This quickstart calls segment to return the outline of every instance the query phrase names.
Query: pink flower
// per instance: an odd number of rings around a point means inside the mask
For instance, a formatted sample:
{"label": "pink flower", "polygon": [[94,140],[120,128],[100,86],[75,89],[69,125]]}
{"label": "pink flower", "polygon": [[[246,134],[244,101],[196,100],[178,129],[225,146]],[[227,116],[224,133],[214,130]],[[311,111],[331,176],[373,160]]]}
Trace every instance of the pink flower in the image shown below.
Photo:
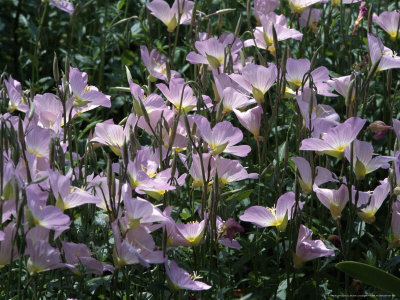
{"label": "pink flower", "polygon": [[235,39],[233,34],[226,34],[228,35],[223,35],[218,39],[213,37],[209,39],[195,42],[195,47],[198,52],[191,52],[187,55],[186,60],[193,64],[204,64],[208,65],[213,69],[218,69],[226,64],[225,59],[227,46],[231,44],[230,53],[234,61],[238,55],[237,53],[240,51],[242,43],[239,39]]}
{"label": "pink flower", "polygon": [[332,128],[327,131],[327,133],[323,134],[322,139],[312,138],[304,139],[301,144],[300,150],[317,151],[322,152],[340,159],[344,156],[344,151],[357,136],[360,131],[365,124],[366,120],[357,117],[353,117],[348,119],[343,123]]}
{"label": "pink flower", "polygon": [[[295,200],[295,196],[293,192],[288,192],[279,197],[276,206],[271,208],[259,206],[253,206],[247,209],[246,210],[243,215],[240,216],[239,219],[246,222],[250,222],[254,224],[259,227],[263,227],[276,226],[279,231],[284,232],[286,228],[288,220],[292,219],[294,215],[294,211],[296,202]],[[299,203],[299,209],[302,209],[302,205]]]}
{"label": "pink flower", "polygon": [[73,187],[70,185],[71,181],[70,177],[71,173],[67,176],[62,175],[55,171],[49,171],[50,184],[53,194],[56,199],[56,206],[62,211],[89,203],[94,204],[98,204],[102,201],[100,199],[79,188]]}
{"label": "pink flower", "polygon": [[9,80],[5,79],[4,78],[4,83],[6,87],[9,100],[9,107],[8,109],[11,113],[17,110],[21,111],[26,113],[29,109],[29,108],[23,96],[22,88],[20,82],[15,80],[10,75]]}
{"label": "pink flower", "polygon": [[31,276],[46,271],[66,267],[67,265],[61,262],[60,254],[58,249],[53,248],[48,242],[44,240],[40,240],[34,243],[28,238],[27,243],[26,253],[30,256],[27,263],[27,268]]}
{"label": "pink flower", "polygon": [[[202,282],[193,280],[189,273],[183,269],[179,268],[175,261],[170,261],[170,263],[168,266],[168,259],[166,256],[164,263],[167,275],[172,287],[172,289],[177,290],[182,289],[198,291],[201,290],[207,290],[212,287]],[[198,278],[193,278],[196,279]]]}
{"label": "pink flower", "polygon": [[232,87],[228,87],[223,90],[222,97],[222,99],[219,105],[223,105],[223,111],[226,115],[230,114],[232,110],[236,110],[236,109],[240,110],[253,103],[255,103],[254,99],[249,99],[249,97],[239,92],[233,88]]}
{"label": "pink flower", "polygon": [[249,174],[246,170],[238,161],[234,160],[227,159],[220,157],[216,157],[215,162],[215,166],[221,186],[222,188],[225,184],[251,178],[252,179],[257,179],[259,175],[255,173]]}
{"label": "pink flower", "polygon": [[[311,64],[308,59],[298,59],[288,58],[286,66],[286,73],[285,77],[287,81],[293,89],[297,89],[303,85],[308,86],[309,79],[305,80],[306,73],[310,70]],[[317,93],[326,96],[337,96],[329,91],[329,86],[325,83],[330,79],[329,74],[329,70],[325,67],[322,66],[315,69],[311,72],[311,76],[313,81],[317,88]]]}
{"label": "pink flower", "polygon": [[203,238],[205,230],[206,220],[202,220],[201,222],[194,222],[186,224],[180,223],[175,223],[175,227],[177,231],[177,233],[181,235],[186,241],[190,246],[197,246],[202,243],[203,243]]}
{"label": "pink flower", "polygon": [[[364,192],[358,191],[358,197],[357,206],[360,210],[357,213],[360,218],[366,223],[371,224],[375,221],[375,215],[377,211],[381,206],[388,195],[391,189],[390,184],[387,178],[381,182],[381,184],[375,188],[373,192]],[[352,194],[352,202],[355,203],[357,194],[357,190],[353,189]]]}
{"label": "pink flower", "polygon": [[8,264],[14,259],[18,256],[18,251],[16,245],[12,246],[15,236],[16,232],[15,223],[11,222],[5,227],[3,234],[3,238],[0,243],[0,266],[4,266]]}
{"label": "pink flower", "polygon": [[74,7],[69,1],[63,0],[50,0],[50,3],[55,6],[59,9],[65,12],[66,12],[71,15],[74,13]]}
{"label": "pink flower", "polygon": [[321,185],[327,182],[338,181],[333,178],[333,173],[327,169],[322,167],[316,166],[316,175],[313,183],[312,181],[312,172],[311,167],[308,161],[302,157],[291,157],[294,163],[299,171],[300,175],[299,182],[302,189],[305,194],[310,194],[313,190],[313,184],[317,186]]}
{"label": "pink flower", "polygon": [[374,64],[381,58],[376,72],[389,69],[400,68],[400,57],[394,54],[392,50],[384,46],[380,38],[368,33],[368,38],[369,54],[371,61],[372,65]]}
{"label": "pink flower", "polygon": [[256,106],[243,112],[236,109],[234,109],[234,112],[239,121],[243,127],[245,127],[248,131],[252,133],[255,138],[259,138],[260,134],[261,119],[263,112],[263,108],[259,105]]}
{"label": "pink flower", "polygon": [[49,93],[46,93],[42,95],[35,95],[34,99],[35,109],[35,113],[39,116],[38,125],[44,128],[51,129],[56,132],[61,132],[61,126],[63,122],[63,110],[61,101],[53,94]]}
{"label": "pink flower", "polygon": [[[188,170],[193,179],[192,188],[202,187],[206,184],[203,179],[203,171],[205,172],[204,176],[206,181],[208,181],[208,185],[212,183],[211,179],[215,176],[215,161],[213,157],[210,153],[203,153],[201,157],[197,154],[192,154],[192,162],[189,168],[186,162],[186,157],[182,154],[178,154],[181,160]],[[202,168],[201,159],[203,162],[203,170]]]}
{"label": "pink flower", "polygon": [[107,96],[100,92],[99,92],[97,88],[93,86],[88,86],[88,76],[86,72],[81,72],[76,68],[70,67],[69,80],[70,87],[73,95],[72,99],[72,103],[73,107],[77,109],[79,113],[98,107],[98,106],[111,107],[110,96]]}
{"label": "pink flower", "polygon": [[238,143],[243,140],[243,135],[239,128],[234,127],[231,123],[226,121],[217,123],[212,130],[209,122],[206,118],[199,115],[197,115],[193,118],[200,132],[202,138],[208,145],[210,149],[210,153],[214,156],[219,154],[223,152],[242,157],[245,157],[252,150],[248,145],[234,146]]}
{"label": "pink flower", "polygon": [[[147,69],[150,74],[150,80],[155,82],[157,78],[164,81],[168,81],[167,74],[167,68],[166,63],[167,65],[168,60],[165,56],[161,55],[155,48],[149,53],[147,46],[140,46],[141,57]],[[171,70],[171,76],[172,78],[181,76],[175,71]]]}
{"label": "pink flower", "polygon": [[[171,9],[166,1],[160,0],[154,0],[147,4],[147,8],[151,11],[151,14],[163,22],[167,27],[168,32],[173,32],[178,24],[178,20],[180,24],[188,24],[191,19],[192,15],[192,11],[194,4],[192,1],[188,1],[184,0],[174,1],[172,8]],[[179,5],[179,10],[177,9]]]}
{"label": "pink flower", "polygon": [[395,11],[384,11],[386,12],[382,12],[379,16],[374,13],[373,16],[373,21],[377,24],[385,31],[389,34],[392,40],[395,40],[398,35],[399,17],[400,16],[399,12]]}
{"label": "pink flower", "polygon": [[139,198],[134,198],[130,197],[131,189],[126,185],[124,185],[123,190],[124,190],[123,197],[125,212],[127,227],[127,229],[134,229],[138,227],[142,224],[157,222],[165,222],[167,219],[162,213],[159,209],[149,202],[143,199]]}
{"label": "pink flower", "polygon": [[343,183],[338,190],[318,188],[314,183],[313,189],[321,203],[330,210],[333,219],[336,220],[341,217],[341,213],[344,207],[347,203],[349,199],[348,190],[347,186]]}
{"label": "pink flower", "polygon": [[122,267],[126,265],[135,264],[139,263],[147,268],[151,264],[158,264],[163,262],[163,255],[162,251],[156,250],[156,246],[152,237],[144,228],[140,227],[128,230],[124,235],[124,239],[122,241],[117,219],[112,224],[112,228],[115,242],[115,246],[113,256],[115,264],[118,268]]}
{"label": "pink flower", "polygon": [[62,246],[65,256],[66,262],[74,267],[70,268],[75,272],[80,273],[76,266],[83,265],[85,268],[86,273],[90,273],[98,275],[102,275],[103,271],[107,270],[112,272],[115,268],[109,265],[104,265],[99,261],[91,257],[91,252],[87,245],[83,244],[77,244],[75,243],[62,241]]}
{"label": "pink flower", "polygon": [[392,206],[392,218],[391,222],[393,234],[394,238],[390,246],[394,248],[399,247],[400,245],[400,202],[396,201],[395,201]]}
{"label": "pink flower", "polygon": [[267,49],[273,54],[275,54],[275,50],[273,40],[273,31],[272,27],[274,27],[276,32],[278,41],[286,40],[290,38],[301,41],[303,34],[296,30],[288,28],[287,23],[287,18],[283,15],[277,15],[272,12],[264,16],[260,16],[262,27],[256,27],[254,32],[255,40],[251,39],[245,41],[244,44],[246,47],[255,46],[262,49]]}
{"label": "pink flower", "polygon": [[[380,168],[384,168],[386,169],[390,167],[388,163],[395,160],[395,157],[387,156],[375,156],[373,159],[373,147],[370,143],[357,140],[353,141],[353,168],[356,175],[357,180],[361,180],[364,179],[365,175],[370,173]],[[345,150],[345,155],[348,161],[351,162],[351,156],[350,149],[348,146]]]}
{"label": "pink flower", "polygon": [[258,103],[264,103],[264,95],[270,88],[275,82],[277,77],[277,70],[276,66],[271,62],[267,68],[260,65],[251,64],[247,64],[243,69],[241,75],[237,74],[232,74],[229,76],[248,92],[251,93]]}
{"label": "pink flower", "polygon": [[300,226],[296,248],[296,253],[293,254],[294,266],[296,268],[300,268],[304,262],[317,258],[327,256],[333,256],[335,255],[333,250],[326,247],[324,243],[320,240],[312,240],[312,231],[303,225]]}
{"label": "pink flower", "polygon": [[58,231],[63,231],[68,229],[70,224],[70,218],[61,211],[61,210],[54,206],[46,206],[42,204],[39,198],[33,190],[28,188],[29,192],[27,190],[27,202],[29,210],[27,210],[27,217],[30,224],[35,225],[39,225],[45,228]]}
{"label": "pink flower", "polygon": [[197,106],[197,98],[194,96],[192,88],[188,85],[185,85],[185,81],[180,78],[175,79],[171,79],[169,83],[169,88],[164,84],[157,84],[157,88],[161,91],[168,101],[174,105],[177,110],[179,110],[181,103],[182,99],[182,110],[187,113],[192,110]]}
{"label": "pink flower", "polygon": [[[347,91],[349,87],[351,80],[351,75],[346,75],[348,76],[336,77],[338,78],[333,78],[330,80],[326,81],[329,85],[341,95],[345,98],[347,97]],[[353,90],[351,97],[351,101],[353,101],[355,96],[355,89],[356,87],[354,85]]]}
{"label": "pink flower", "polygon": [[317,33],[318,29],[318,23],[320,19],[322,14],[321,10],[313,8],[308,7],[302,12],[300,17],[299,20],[300,27],[303,28],[307,26],[309,26],[315,34]]}
{"label": "pink flower", "polygon": [[112,120],[109,120],[104,122],[96,124],[95,130],[93,136],[93,138],[89,141],[96,142],[102,145],[106,145],[110,147],[110,148],[116,155],[121,156],[121,148],[126,140],[128,140],[128,136],[126,136],[123,127],[119,125],[114,124]]}
{"label": "pink flower", "polygon": [[254,3],[254,13],[256,18],[259,23],[260,19],[260,15],[265,15],[264,16],[271,12],[273,12],[278,6],[279,8],[279,1],[277,0],[255,0]]}
{"label": "pink flower", "polygon": [[320,0],[289,0],[289,4],[291,9],[293,13],[302,13],[307,7],[319,2],[323,2]]}

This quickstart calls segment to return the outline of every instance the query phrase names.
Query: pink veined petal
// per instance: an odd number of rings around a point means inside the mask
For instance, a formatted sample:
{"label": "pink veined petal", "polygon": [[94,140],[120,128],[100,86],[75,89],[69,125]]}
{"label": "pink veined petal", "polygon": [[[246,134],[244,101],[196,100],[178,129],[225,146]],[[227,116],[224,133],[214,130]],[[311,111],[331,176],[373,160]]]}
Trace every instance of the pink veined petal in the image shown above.
{"label": "pink veined petal", "polygon": [[246,222],[250,222],[254,224],[259,227],[265,227],[274,226],[271,224],[275,221],[275,217],[267,208],[260,206],[253,206],[245,210],[244,214],[239,217],[239,219]]}
{"label": "pink veined petal", "polygon": [[287,192],[279,197],[276,207],[276,216],[277,218],[281,218],[285,217],[286,212],[288,212],[288,219],[289,221],[292,217],[294,212],[295,198],[295,194],[292,192]]}
{"label": "pink veined petal", "polygon": [[299,59],[297,60],[292,58],[288,58],[287,60],[286,67],[286,80],[289,82],[296,82],[296,83],[300,82],[299,87],[303,79],[304,75],[310,68],[310,61],[307,59]]}
{"label": "pink veined petal", "polygon": [[400,239],[400,202],[396,201],[392,206],[392,219],[391,223],[392,225],[392,229],[394,236],[398,239]]}
{"label": "pink veined petal", "polygon": [[314,183],[318,186],[323,184],[327,182],[338,182],[338,180],[333,177],[333,173],[329,170],[325,168],[318,166],[317,166],[316,170],[316,174],[317,174],[314,180]]}
{"label": "pink veined petal", "polygon": [[274,25],[277,35],[278,40],[281,41],[291,38],[295,40],[300,40],[302,39],[303,35],[302,33],[294,29],[287,28],[278,24],[274,24]]}
{"label": "pink veined petal", "polygon": [[372,195],[371,200],[373,206],[376,210],[380,208],[383,202],[387,197],[390,191],[390,184],[387,178],[383,181],[382,180],[382,184],[375,188]]}
{"label": "pink veined petal", "polygon": [[224,152],[241,157],[243,157],[247,156],[250,151],[251,151],[251,147],[247,145],[240,145],[238,146],[228,146],[224,151]]}
{"label": "pink veined petal", "polygon": [[257,105],[256,107],[249,109],[248,110],[244,112],[234,109],[234,112],[239,121],[243,127],[244,127],[249,131],[255,136],[259,136],[260,127],[261,123],[261,116],[263,112],[263,110],[261,106]]}
{"label": "pink veined petal", "polygon": [[247,92],[252,93],[252,89],[251,84],[244,75],[236,74],[230,74],[229,77],[243,88],[247,91]]}
{"label": "pink veined petal", "polygon": [[82,95],[87,84],[87,74],[83,72],[81,72],[76,68],[70,67],[69,80],[70,85],[73,92],[79,96]]}
{"label": "pink veined petal", "polygon": [[168,3],[162,0],[153,0],[152,2],[148,3],[147,2],[147,7],[151,12],[151,14],[160,20],[167,25],[175,15],[174,13],[168,4]]}
{"label": "pink veined petal", "polygon": [[299,171],[301,178],[304,182],[310,185],[312,184],[312,174],[310,165],[308,161],[302,157],[292,157],[292,159],[296,166]]}
{"label": "pink veined petal", "polygon": [[203,139],[208,142],[211,141],[212,137],[212,133],[211,128],[209,122],[205,117],[198,115],[197,115],[193,117],[194,122],[195,122],[198,129]]}
{"label": "pink veined petal", "polygon": [[330,150],[331,148],[329,144],[328,144],[323,140],[315,138],[310,138],[302,140],[301,145],[299,150],[303,150],[320,151]]}

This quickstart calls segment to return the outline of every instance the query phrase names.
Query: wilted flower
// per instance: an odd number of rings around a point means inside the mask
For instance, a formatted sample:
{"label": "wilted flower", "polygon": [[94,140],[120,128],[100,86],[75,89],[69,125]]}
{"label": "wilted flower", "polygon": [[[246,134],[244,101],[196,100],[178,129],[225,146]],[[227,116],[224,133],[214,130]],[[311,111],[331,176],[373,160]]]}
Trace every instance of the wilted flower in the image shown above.
{"label": "wilted flower", "polygon": [[383,138],[386,134],[388,130],[392,130],[394,128],[391,126],[387,125],[382,121],[378,120],[376,121],[375,121],[368,126],[368,129],[375,133],[373,137],[376,140]]}
{"label": "wilted flower", "polygon": [[363,18],[367,16],[368,12],[368,10],[366,6],[365,5],[367,4],[363,1],[362,1],[359,8],[359,13],[357,18],[355,22],[352,34],[354,35],[355,31],[357,30],[359,25],[363,19]]}
{"label": "wilted flower", "polygon": [[307,261],[312,260],[316,258],[327,256],[333,256],[335,255],[333,250],[326,247],[324,243],[320,240],[312,240],[312,231],[303,225],[300,225],[296,249],[296,253],[293,253],[294,266],[296,269],[301,268],[302,264]]}

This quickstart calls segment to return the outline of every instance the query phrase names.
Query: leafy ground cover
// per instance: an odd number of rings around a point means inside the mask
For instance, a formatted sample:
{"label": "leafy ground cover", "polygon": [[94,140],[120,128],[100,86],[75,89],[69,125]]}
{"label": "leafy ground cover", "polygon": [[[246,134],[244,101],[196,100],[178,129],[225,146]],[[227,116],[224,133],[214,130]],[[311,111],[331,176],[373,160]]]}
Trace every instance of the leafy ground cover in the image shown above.
{"label": "leafy ground cover", "polygon": [[5,0],[0,13],[0,89],[0,196],[0,296],[5,299],[309,299],[365,296],[376,297],[399,297],[400,196],[399,141],[400,137],[398,57],[399,21],[399,2],[378,0],[365,2],[355,0],[153,1],[69,1],[61,0],[39,1]]}

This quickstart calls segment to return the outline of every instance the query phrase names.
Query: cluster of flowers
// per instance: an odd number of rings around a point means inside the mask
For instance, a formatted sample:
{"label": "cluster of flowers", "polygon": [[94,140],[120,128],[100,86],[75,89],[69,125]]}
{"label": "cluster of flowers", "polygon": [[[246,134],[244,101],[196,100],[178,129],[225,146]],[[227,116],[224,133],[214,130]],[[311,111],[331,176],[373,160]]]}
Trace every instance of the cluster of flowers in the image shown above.
{"label": "cluster of flowers", "polygon": [[[109,120],[97,124],[87,146],[85,156],[97,146],[108,147],[121,160],[113,164],[108,159],[106,173],[86,174],[81,162],[86,159],[73,152],[70,135],[73,122],[80,114],[100,106],[111,107],[110,97],[89,85],[87,74],[69,66],[55,94],[48,93],[29,97],[22,91],[21,84],[11,77],[5,80],[10,112],[19,111],[23,118],[7,113],[1,117],[1,130],[15,136],[12,147],[3,150],[1,177],[1,219],[4,229],[1,233],[0,264],[5,265],[20,256],[28,256],[26,266],[31,275],[57,268],[67,268],[79,273],[83,264],[87,273],[99,274],[132,264],[150,265],[164,263],[172,288],[195,290],[210,289],[209,285],[195,280],[168,257],[168,250],[175,246],[195,247],[203,243],[207,234],[223,246],[240,249],[234,234],[245,231],[234,219],[222,220],[216,213],[215,202],[208,200],[209,193],[233,182],[258,178],[258,174],[248,172],[235,157],[246,157],[251,150],[250,146],[241,144],[244,133],[224,118],[235,119],[252,134],[258,145],[264,138],[260,135],[261,120],[266,115],[264,98],[272,86],[282,79],[286,81],[285,98],[295,98],[310,137],[302,141],[299,150],[314,151],[341,159],[345,158],[351,163],[357,180],[363,180],[366,175],[380,168],[389,168],[389,163],[394,162],[397,185],[400,185],[399,152],[394,156],[373,156],[373,144],[356,139],[367,120],[352,116],[340,124],[340,116],[328,105],[318,104],[316,94],[337,98],[332,89],[346,98],[355,94],[351,90],[354,74],[331,79],[327,67],[314,68],[308,59],[287,58],[285,70],[271,62],[265,66],[254,63],[252,58],[242,59],[239,52],[245,47],[257,47],[275,54],[278,41],[302,39],[302,33],[289,27],[286,17],[273,12],[280,4],[275,0],[255,1],[255,15],[261,26],[254,28],[253,38],[243,42],[233,34],[223,34],[217,38],[201,32],[193,50],[185,58],[192,64],[201,65],[202,70],[212,72],[215,99],[200,93],[195,84],[182,78],[180,73],[169,68],[168,59],[154,49],[149,52],[145,46],[141,46],[141,56],[149,74],[149,82],[159,81],[156,86],[160,93],[152,93],[149,84],[146,91],[134,81],[128,71],[128,81],[133,103],[133,112],[119,124]],[[373,223],[377,211],[390,192],[391,182],[387,178],[371,193],[358,190],[327,169],[316,165],[314,171],[304,157],[292,157],[300,175],[300,183],[304,195],[315,193],[322,204],[329,209],[334,220],[340,219],[342,210],[350,198],[358,209],[358,216],[367,223]],[[65,211],[86,204],[95,205],[107,213],[114,239],[113,266],[94,259],[88,246],[63,239],[63,234],[73,222]],[[280,231],[285,231],[288,222],[301,212],[303,205],[291,191],[278,198],[276,207],[251,206],[239,219],[261,227],[274,226]],[[185,224],[171,218],[172,207],[165,205],[167,194],[188,183],[202,191],[202,202],[198,209],[200,221]],[[170,33],[180,24],[190,24],[194,5],[192,1],[176,0],[171,8],[164,0],[155,0],[147,5],[152,14],[166,25]],[[293,256],[295,268],[304,262],[318,257],[335,255],[321,240],[312,240],[312,231],[300,224],[296,250]],[[375,36],[368,33],[369,56],[377,71],[400,67],[400,59]],[[290,6],[294,12],[301,13],[300,25],[315,27],[320,15],[319,11],[308,6],[323,0],[290,0]],[[394,38],[398,35],[399,13],[385,12],[373,19]],[[393,128],[381,122],[373,122],[369,128],[376,133],[374,138],[379,139],[392,129],[400,139],[400,121],[393,119]],[[393,245],[400,243],[400,202],[394,202],[392,223],[395,239]],[[160,251],[151,234],[160,229],[166,234],[166,248]],[[139,145],[138,132],[152,137],[153,146]],[[24,253],[13,241],[19,233],[27,240]],[[51,3],[71,13],[74,9],[60,0]],[[327,182],[338,183],[339,189],[321,188]],[[190,174],[178,174],[177,164],[182,164]],[[141,194],[152,199],[154,203],[141,199]],[[154,204],[164,202],[163,212]],[[83,180],[84,184],[79,187],[72,184]],[[60,241],[58,249],[54,247],[56,240]],[[358,2],[342,0],[344,4]],[[15,149],[21,150],[15,157]],[[60,251],[64,253],[62,261]]]}

